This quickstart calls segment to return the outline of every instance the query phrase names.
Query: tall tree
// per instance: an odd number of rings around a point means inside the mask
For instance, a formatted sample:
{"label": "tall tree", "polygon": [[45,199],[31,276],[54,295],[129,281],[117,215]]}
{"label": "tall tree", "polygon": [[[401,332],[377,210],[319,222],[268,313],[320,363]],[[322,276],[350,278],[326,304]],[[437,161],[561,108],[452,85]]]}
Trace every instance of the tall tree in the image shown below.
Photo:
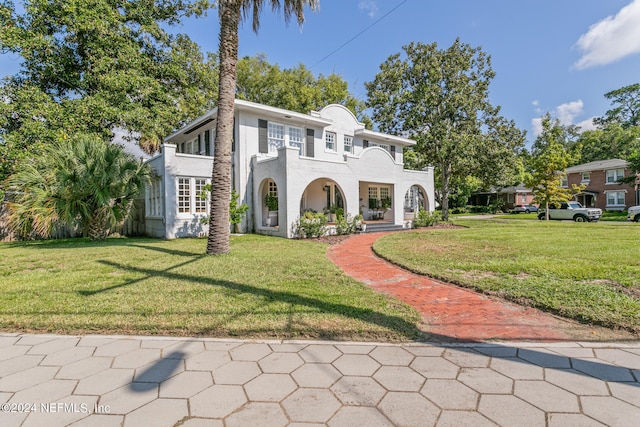
{"label": "tall tree", "polygon": [[391,56],[380,66],[380,71],[372,82],[365,83],[368,95],[367,103],[373,110],[373,118],[382,131],[410,136],[418,141],[414,152],[421,165],[433,164],[438,170],[441,180],[441,203],[444,218],[448,220],[449,198],[452,181],[462,182],[469,174],[482,177],[487,185],[512,184],[516,164],[515,159],[517,149],[524,145],[524,134],[514,124],[499,115],[499,107],[492,107],[488,98],[490,81],[495,75],[490,64],[490,58],[479,48],[474,48],[457,40],[449,48],[440,50],[436,44],[411,43],[403,47],[404,57],[399,53]]}
{"label": "tall tree", "polygon": [[612,102],[613,108],[607,111],[604,117],[597,118],[593,121],[597,124],[605,126],[611,123],[617,123],[624,127],[636,126],[640,126],[640,83],[637,83],[607,92],[604,96]]}
{"label": "tall tree", "polygon": [[144,147],[152,152],[175,126],[199,115],[208,108],[216,90],[216,80],[213,76],[217,61],[210,56],[206,61],[197,45],[186,36],[169,34],[166,28],[177,23],[185,16],[201,14],[210,3],[206,0],[139,0],[24,0],[20,10],[9,0],[0,0],[0,52],[19,56],[22,60],[20,72],[0,83],[0,136],[0,178],[12,172],[17,157],[22,154],[37,155],[37,147],[74,134],[94,134],[106,139],[112,138],[114,129],[120,128],[137,133]]}
{"label": "tall tree", "polygon": [[315,10],[319,5],[319,0],[218,0],[218,8],[220,25],[219,44],[219,72],[216,128],[212,177],[211,208],[208,239],[206,252],[211,255],[228,253],[230,249],[229,205],[231,194],[231,149],[234,119],[234,105],[236,90],[238,51],[238,31],[240,22],[252,12],[252,27],[255,32],[259,30],[260,13],[264,4],[269,4],[273,10],[278,10],[282,7],[286,23],[294,16],[300,26],[304,21],[304,9],[306,5]]}
{"label": "tall tree", "polygon": [[640,149],[640,126],[623,127],[620,123],[612,122],[603,126],[598,129],[585,131],[579,136],[576,146],[580,151],[580,163],[586,163],[599,160],[606,160],[615,158],[626,159],[634,152]]}
{"label": "tall tree", "polygon": [[567,143],[567,129],[560,124],[559,120],[552,118],[550,114],[546,114],[542,119],[542,132],[535,140],[529,160],[530,175],[525,182],[526,186],[532,189],[534,196],[534,203],[544,206],[546,210],[546,219],[549,220],[549,206],[553,204],[567,201],[576,192],[581,191],[580,187],[574,185],[571,189],[560,186],[562,179],[565,175],[565,170],[573,161],[571,153],[566,149]]}

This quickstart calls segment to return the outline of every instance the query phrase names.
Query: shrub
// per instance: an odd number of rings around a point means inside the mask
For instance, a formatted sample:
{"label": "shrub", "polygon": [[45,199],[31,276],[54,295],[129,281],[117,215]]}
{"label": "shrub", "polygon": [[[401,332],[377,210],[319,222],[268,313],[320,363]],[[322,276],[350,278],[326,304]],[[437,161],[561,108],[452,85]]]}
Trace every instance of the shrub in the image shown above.
{"label": "shrub", "polygon": [[456,208],[452,208],[450,211],[451,214],[463,214],[468,213],[468,209],[465,207],[454,207]]}
{"label": "shrub", "polygon": [[442,221],[442,216],[441,212],[437,211],[432,213],[422,208],[420,208],[418,212],[415,216],[413,223],[413,228],[428,227],[433,226],[437,224]]}
{"label": "shrub", "polygon": [[347,217],[339,217],[336,223],[336,235],[345,235],[352,234],[356,231],[357,227],[361,225],[362,221],[362,217],[359,215],[353,218],[352,218],[350,214],[347,214]]}
{"label": "shrub", "polygon": [[305,212],[303,216],[298,219],[294,225],[294,232],[301,238],[309,238],[322,236],[326,234],[326,226],[328,222],[327,216],[322,213]]}

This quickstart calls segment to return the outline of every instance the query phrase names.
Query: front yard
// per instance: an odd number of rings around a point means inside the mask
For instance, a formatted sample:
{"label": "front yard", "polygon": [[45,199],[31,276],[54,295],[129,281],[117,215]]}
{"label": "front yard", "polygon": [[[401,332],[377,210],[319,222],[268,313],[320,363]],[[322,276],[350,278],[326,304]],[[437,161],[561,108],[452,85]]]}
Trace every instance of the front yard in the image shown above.
{"label": "front yard", "polygon": [[375,251],[389,260],[419,273],[499,296],[526,305],[534,306],[557,313],[563,316],[615,328],[624,328],[640,334],[640,227],[631,223],[581,223],[550,221],[515,221],[510,218],[526,218],[521,214],[485,220],[472,220],[458,219],[453,222],[465,228],[422,231],[389,235],[377,241],[374,246]]}
{"label": "front yard", "polygon": [[170,241],[146,239],[111,239],[93,244],[84,239],[0,244],[0,330],[67,333],[161,334],[195,336],[292,339],[308,338],[386,341],[406,341],[419,337],[417,312],[404,304],[375,292],[345,275],[325,257],[327,245],[310,241],[297,241],[253,235],[232,238],[232,254],[212,258],[203,254],[206,242],[201,239],[181,239]]}

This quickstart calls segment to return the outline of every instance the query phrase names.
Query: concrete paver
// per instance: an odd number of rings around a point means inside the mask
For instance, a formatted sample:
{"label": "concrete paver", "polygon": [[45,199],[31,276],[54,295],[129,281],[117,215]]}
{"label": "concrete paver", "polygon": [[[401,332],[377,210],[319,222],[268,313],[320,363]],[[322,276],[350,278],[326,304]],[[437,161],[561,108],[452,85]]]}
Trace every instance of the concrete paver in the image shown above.
{"label": "concrete paver", "polygon": [[[0,402],[5,405],[0,415],[0,426],[88,426],[157,425],[212,426],[327,425],[331,426],[408,425],[433,426],[462,425],[539,426],[580,425],[632,426],[640,419],[640,381],[635,358],[640,351],[640,342],[608,343],[565,342],[561,343],[520,342],[466,343],[412,343],[404,344],[288,341],[252,341],[247,343],[201,338],[180,339],[164,347],[158,337],[74,337],[70,340],[34,335],[5,335],[0,332],[4,350],[17,346],[27,348],[48,343],[50,353],[31,355],[16,352],[14,357],[3,361],[6,374],[0,376]],[[69,351],[69,341],[79,348],[95,347],[94,354],[77,361],[72,357],[60,366],[40,366],[50,356]],[[138,368],[117,368],[112,363],[126,355],[127,367],[147,363]],[[155,350],[155,360],[149,360],[149,353],[140,349]],[[169,347],[173,356],[168,358],[160,351]],[[234,360],[234,355],[258,361]]]}

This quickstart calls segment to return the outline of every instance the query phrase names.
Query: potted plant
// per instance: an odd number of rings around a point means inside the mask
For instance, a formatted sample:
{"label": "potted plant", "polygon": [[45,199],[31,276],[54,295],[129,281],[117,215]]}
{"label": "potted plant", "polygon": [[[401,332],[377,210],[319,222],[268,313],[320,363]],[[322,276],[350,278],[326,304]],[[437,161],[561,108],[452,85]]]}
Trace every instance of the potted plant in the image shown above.
{"label": "potted plant", "polygon": [[267,225],[272,226],[278,226],[278,197],[272,194],[267,194],[264,199],[266,208],[268,209],[268,221]]}
{"label": "potted plant", "polygon": [[391,208],[391,198],[389,197],[385,197],[381,199],[381,208],[385,210],[387,210]]}
{"label": "potted plant", "polygon": [[338,210],[339,209],[337,205],[334,204],[329,207],[328,212],[329,222],[335,222]]}

